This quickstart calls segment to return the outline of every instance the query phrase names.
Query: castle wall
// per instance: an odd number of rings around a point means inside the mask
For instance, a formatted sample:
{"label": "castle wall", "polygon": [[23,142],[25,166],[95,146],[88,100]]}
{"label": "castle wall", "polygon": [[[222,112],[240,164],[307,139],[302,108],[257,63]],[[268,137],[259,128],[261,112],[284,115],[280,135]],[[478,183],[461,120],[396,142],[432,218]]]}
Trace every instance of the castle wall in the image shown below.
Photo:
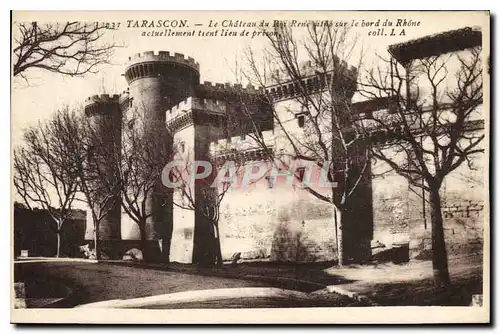
{"label": "castle wall", "polygon": [[[386,249],[391,249],[394,243],[403,242],[409,242],[411,253],[413,258],[431,247],[431,232],[430,209],[428,194],[425,194],[425,203],[422,197],[422,189],[409,185],[407,180],[393,171],[387,164],[378,160],[374,166],[373,191],[374,233],[373,240],[382,243]],[[484,196],[480,191],[483,187],[485,160],[480,154],[475,156],[472,160],[477,169],[472,169],[465,163],[452,172],[445,178],[441,190],[445,235],[449,256],[463,251],[468,252],[471,244],[482,242],[484,217]],[[385,250],[378,248],[376,252]],[[405,163],[401,159],[400,164]]]}
{"label": "castle wall", "polygon": [[[336,241],[335,224],[332,205],[322,201],[301,188],[296,180],[291,184],[286,184],[285,176],[280,176],[273,182],[268,179],[273,164],[268,162],[266,176],[244,188],[238,187],[228,190],[221,205],[220,231],[223,257],[229,259],[235,252],[242,252],[242,257],[254,259],[258,258],[281,262],[301,262],[330,261],[336,259]],[[260,149],[252,138],[233,137],[230,141],[221,139],[210,146],[214,155],[231,152],[232,147],[240,152],[250,152]],[[268,147],[282,153],[290,148],[281,130],[275,127],[274,131],[263,131],[263,137]],[[302,132],[294,115],[288,111],[293,103],[280,108],[286,114],[287,130],[298,135]],[[315,186],[316,191],[328,197],[331,193],[331,188]],[[313,182],[319,180],[319,174],[316,169],[311,178]],[[243,174],[250,162],[239,168],[239,173]],[[249,159],[266,161],[266,157],[258,157]],[[238,159],[227,153],[225,157],[229,159]],[[290,166],[283,166],[280,170],[284,172]],[[238,180],[241,181],[243,175],[239,175]],[[299,161],[297,166],[301,166]]]}
{"label": "castle wall", "polygon": [[[13,218],[13,235],[14,241],[11,255],[16,257],[20,255],[22,250],[27,250],[30,257],[42,256],[45,257],[52,257],[56,255],[57,251],[57,236],[55,232],[55,223],[46,210],[38,209],[29,209],[24,206],[17,203],[14,203]],[[62,226],[60,253],[62,257],[77,257],[79,254],[78,247],[85,243],[85,212],[80,210],[72,210],[70,217]]]}
{"label": "castle wall", "polygon": [[[228,259],[236,252],[242,252],[243,258],[290,262],[330,261],[337,258],[336,218],[342,219],[344,244],[347,260],[363,261],[370,257],[372,249],[369,241],[378,241],[388,248],[401,241],[408,241],[413,249],[424,249],[430,234],[429,208],[419,196],[421,189],[408,186],[407,180],[393,171],[381,161],[370,161],[367,173],[349,199],[345,210],[341,213],[330,204],[315,197],[299,186],[277,182],[270,187],[268,175],[250,185],[229,190],[222,201],[219,224],[223,258]],[[262,100],[243,104],[238,101],[245,95],[249,100],[258,93],[252,87],[245,89],[238,85],[199,83],[199,65],[192,59],[179,54],[145,52],[132,57],[125,73],[130,88],[131,110],[137,111],[147,120],[164,122],[174,135],[174,147],[179,148],[178,157],[186,162],[198,160],[222,163],[227,160],[250,161],[266,159],[259,147],[248,135],[250,131],[244,115],[262,111]],[[183,209],[171,204],[184,202],[177,192],[173,194],[173,201],[160,183],[148,203],[151,211],[156,212],[146,226],[147,237],[151,242],[172,237],[171,242],[162,246],[170,249],[170,261],[186,263],[211,262],[199,250],[210,250],[215,236],[214,225],[192,209]],[[442,192],[446,203],[443,207],[447,240],[469,240],[483,234],[479,225],[482,221],[481,196],[478,191],[464,192],[464,189],[483,189],[482,174],[485,166],[479,165],[479,171],[473,171],[464,164],[445,179]],[[274,106],[287,132],[299,141],[309,134],[298,124],[302,105],[292,97],[293,86],[271,87],[271,95],[279,100]],[[101,226],[104,238],[116,239],[120,235],[130,245],[140,236],[138,225],[123,212],[121,219],[105,221]],[[284,131],[263,112],[263,138],[278,156],[293,152]],[[208,188],[206,184],[198,183],[190,189],[197,206],[203,201],[202,192]],[[332,188],[315,188],[321,195],[332,197]],[[316,85],[314,78],[308,78],[308,88]],[[168,202],[169,207],[159,208],[158,203]],[[324,130],[325,140],[328,141],[328,131]],[[423,228],[424,217],[428,228]],[[251,110],[241,110],[249,105]]]}
{"label": "castle wall", "polygon": [[[299,188],[282,184],[273,189],[268,188],[268,180],[264,179],[244,189],[230,190],[224,197],[221,208],[220,228],[223,258],[230,259],[235,252],[242,252],[242,257],[250,259],[269,259],[273,261],[324,261],[336,259],[335,225],[331,205],[324,203]],[[394,243],[409,242],[412,256],[416,256],[430,247],[430,209],[427,203],[425,210],[428,228],[424,229],[422,198],[413,191],[421,193],[421,189],[408,187],[408,180],[390,170],[382,176],[374,176],[370,189],[373,200],[373,232],[363,224],[352,225],[356,231],[351,231],[352,235],[364,235],[365,247],[369,247],[365,241],[378,241],[384,245],[386,249],[373,249],[374,254],[393,247]],[[443,206],[445,230],[449,253],[454,254],[458,251],[477,251],[470,245],[483,238],[484,205],[481,198],[477,198],[477,192],[463,192],[464,189],[481,188],[482,175],[478,172],[471,171],[465,164],[449,175],[447,183],[454,183],[452,187],[443,185],[443,196],[448,199]],[[353,204],[355,211],[352,220],[356,223],[360,213],[367,210],[362,208],[368,196],[359,196],[359,202]],[[385,163],[377,161],[373,168],[375,173],[389,170]],[[349,243],[357,248],[363,246],[360,241]],[[463,174],[470,176],[468,181],[463,181]],[[454,180],[462,180],[458,184]]]}
{"label": "castle wall", "polygon": [[278,183],[271,189],[267,179],[263,178],[258,182],[251,184],[245,188],[230,189],[222,201],[221,209],[220,228],[222,252],[224,258],[229,259],[236,252],[242,252],[242,258],[266,258],[272,261],[291,262],[327,261],[336,259],[335,230],[331,204],[323,203],[305,191],[295,186]]}
{"label": "castle wall", "polygon": [[[174,204],[173,213],[173,229],[170,256],[170,260],[174,262],[187,263],[192,263],[193,247],[193,240],[195,224],[195,216],[193,210],[184,209]],[[176,133],[174,139],[174,145],[180,149],[175,158],[184,161],[194,160],[195,138],[195,129],[191,126],[183,129]],[[185,198],[176,190],[173,197],[173,202],[189,208],[190,202]],[[189,191],[194,194],[194,189],[192,186]]]}
{"label": "castle wall", "polygon": [[[404,177],[397,174],[383,161],[377,160],[372,163],[373,179],[372,178],[373,199],[374,227],[374,233],[373,240],[379,241],[388,247],[392,247],[393,242],[409,241],[410,225],[415,221],[421,221],[421,200],[419,200],[418,195],[412,192],[408,186],[408,182]],[[405,164],[405,159],[402,158],[396,162],[402,165]],[[391,148],[385,151],[390,155]],[[420,189],[413,189],[420,193]]]}
{"label": "castle wall", "polygon": [[[177,105],[166,113],[167,124],[174,133],[174,146],[176,150],[176,157],[190,172],[191,166],[196,161],[203,161],[210,162],[211,158],[209,152],[210,142],[224,136],[223,120],[225,119],[227,102],[223,101],[190,97]],[[173,233],[171,251],[171,260],[179,262],[214,263],[213,252],[209,251],[215,247],[215,233],[213,223],[200,213],[205,204],[205,191],[210,190],[211,180],[208,178],[197,181],[193,185],[184,183],[189,188],[187,196],[181,194],[179,190],[175,191],[173,200],[175,204],[173,210]]]}
{"label": "castle wall", "polygon": [[[230,257],[234,252],[243,251],[243,257],[266,257],[274,261],[292,261],[296,262],[332,260],[336,258],[336,234],[334,206],[319,199],[299,187],[279,182],[271,189],[266,178],[244,189],[232,189],[225,196],[222,204],[220,224],[223,256]],[[365,259],[370,256],[370,242],[372,238],[372,213],[371,200],[372,192],[370,178],[364,178],[350,198],[350,204],[342,215],[337,211],[337,219],[344,221],[344,246],[349,258],[355,260]],[[283,157],[294,153],[286,136],[295,136],[299,141],[304,135],[304,128],[300,127],[297,116],[301,111],[300,103],[294,99],[281,101],[273,106],[283,124],[284,130],[276,125],[272,131],[263,131],[263,137],[268,147],[274,150],[276,155]],[[236,158],[230,152],[252,152],[260,148],[252,138],[243,136],[215,142],[210,146],[214,156],[221,155],[230,160]],[[313,189],[324,196],[332,197],[331,187],[321,187],[316,184]],[[285,169],[299,162],[284,158]],[[267,157],[249,155],[251,160],[263,159]],[[319,182],[319,174],[312,177],[313,181]]]}

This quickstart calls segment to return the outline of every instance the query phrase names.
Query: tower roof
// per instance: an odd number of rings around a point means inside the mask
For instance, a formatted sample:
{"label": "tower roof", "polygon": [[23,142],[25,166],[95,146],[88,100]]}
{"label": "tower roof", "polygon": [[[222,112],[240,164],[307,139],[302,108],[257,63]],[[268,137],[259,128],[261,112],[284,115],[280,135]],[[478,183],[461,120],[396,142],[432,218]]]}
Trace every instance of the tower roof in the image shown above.
{"label": "tower roof", "polygon": [[473,47],[478,46],[482,44],[482,34],[480,28],[465,27],[461,29],[449,31],[427,36],[401,43],[390,45],[388,49],[392,56],[399,62],[404,65],[415,59],[419,59],[462,50]]}

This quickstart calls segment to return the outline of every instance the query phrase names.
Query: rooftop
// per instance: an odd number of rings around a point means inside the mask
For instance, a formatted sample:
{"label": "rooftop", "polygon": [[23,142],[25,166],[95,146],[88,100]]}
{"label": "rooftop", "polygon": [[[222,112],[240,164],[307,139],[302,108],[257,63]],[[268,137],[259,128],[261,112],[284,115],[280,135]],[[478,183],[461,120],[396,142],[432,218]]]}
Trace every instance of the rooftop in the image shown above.
{"label": "rooftop", "polygon": [[479,28],[466,27],[461,29],[449,31],[431,35],[401,43],[391,45],[388,49],[392,56],[399,62],[404,65],[415,59],[420,59],[447,53],[458,51],[482,45],[482,34]]}

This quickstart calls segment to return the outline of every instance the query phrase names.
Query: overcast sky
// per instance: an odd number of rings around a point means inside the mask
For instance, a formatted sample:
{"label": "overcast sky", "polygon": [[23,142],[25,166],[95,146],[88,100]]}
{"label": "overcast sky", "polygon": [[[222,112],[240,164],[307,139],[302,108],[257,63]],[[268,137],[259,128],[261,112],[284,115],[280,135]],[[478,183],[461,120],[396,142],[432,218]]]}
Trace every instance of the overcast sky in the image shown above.
{"label": "overcast sky", "polygon": [[[111,65],[102,66],[98,74],[87,75],[83,78],[73,78],[36,70],[29,70],[26,74],[29,79],[29,86],[22,80],[15,77],[12,88],[12,139],[14,145],[19,144],[21,129],[29,124],[45,118],[65,104],[74,105],[82,101],[89,96],[104,92],[119,93],[128,87],[122,74],[128,57],[135,53],[151,50],[157,51],[162,50],[181,53],[194,58],[200,63],[201,81],[224,82],[235,82],[234,68],[236,59],[241,59],[245,48],[249,46],[255,50],[263,49],[265,38],[231,37],[142,37],[141,32],[155,30],[163,32],[164,28],[127,28],[128,20],[187,20],[191,30],[196,22],[207,28],[210,20],[216,21],[229,20],[247,22],[256,21],[321,19],[352,22],[352,19],[370,21],[375,21],[380,18],[382,23],[386,18],[395,22],[397,18],[421,21],[420,26],[405,28],[406,36],[368,36],[368,32],[378,28],[359,28],[355,31],[360,34],[366,52],[365,62],[367,66],[373,63],[375,53],[385,54],[388,45],[435,33],[467,26],[485,26],[488,22],[486,15],[457,12],[449,13],[420,13],[374,12],[370,13],[352,12],[225,12],[83,12],[56,13],[45,12],[14,14],[14,20],[38,20],[39,22],[60,21],[71,19],[79,20],[120,22],[121,28],[109,34],[107,38],[125,46],[116,50]],[[234,28],[238,33],[245,28]]]}

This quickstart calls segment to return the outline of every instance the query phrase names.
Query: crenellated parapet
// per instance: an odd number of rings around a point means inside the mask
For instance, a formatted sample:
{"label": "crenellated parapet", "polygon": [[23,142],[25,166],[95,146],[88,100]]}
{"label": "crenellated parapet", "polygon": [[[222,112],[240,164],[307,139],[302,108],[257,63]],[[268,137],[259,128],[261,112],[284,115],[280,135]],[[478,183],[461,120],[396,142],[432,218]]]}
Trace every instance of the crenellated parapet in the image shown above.
{"label": "crenellated parapet", "polygon": [[130,95],[130,91],[128,88],[121,93],[119,101],[121,110],[124,111],[131,107],[132,98]]}
{"label": "crenellated parapet", "polygon": [[167,121],[177,117],[183,113],[187,111],[195,109],[213,113],[225,114],[227,110],[226,101],[222,100],[211,99],[207,99],[194,97],[188,97],[166,112]]}
{"label": "crenellated parapet", "polygon": [[221,139],[211,142],[209,147],[210,153],[217,165],[221,165],[228,161],[233,161],[241,163],[246,161],[265,160],[269,159],[269,154],[267,154],[265,149],[273,150],[275,143],[275,137],[273,131],[263,131],[261,140],[264,144],[257,142],[251,135],[241,136],[237,136],[225,139]]}
{"label": "crenellated parapet", "polygon": [[222,83],[213,83],[206,80],[203,84],[199,84],[196,88],[196,96],[207,98],[224,99],[232,99],[258,97],[262,96],[264,92],[263,89],[256,89],[253,85],[249,84],[244,87],[244,86],[240,84]]}
{"label": "crenellated parapet", "polygon": [[220,125],[223,120],[225,119],[227,111],[227,102],[223,100],[209,99],[193,97],[188,97],[169,110],[166,111],[166,126],[174,133],[186,127],[196,123],[203,124],[213,124]]}
{"label": "crenellated parapet", "polygon": [[174,72],[178,75],[189,77],[195,78],[195,81],[199,82],[199,72],[200,66],[192,57],[186,57],[182,54],[178,53],[171,54],[167,51],[160,51],[156,54],[152,51],[147,51],[142,53],[136,53],[134,56],[130,57],[125,72],[125,76],[129,84],[138,79],[149,77],[157,77],[160,75],[164,75],[170,77]]}
{"label": "crenellated parapet", "polygon": [[[345,60],[341,60],[339,57],[335,56],[333,63],[333,68],[331,72],[341,73],[345,76],[351,78],[357,78],[358,72],[357,67],[353,66],[349,66]],[[315,75],[319,72],[325,72],[319,66],[315,66],[311,60],[301,62],[300,69],[300,74],[304,77]]]}
{"label": "crenellated parapet", "polygon": [[102,94],[98,95],[94,95],[89,97],[85,100],[85,105],[91,104],[94,103],[114,103],[118,102],[120,98],[120,94],[112,94],[114,95],[106,94]]}
{"label": "crenellated parapet", "polygon": [[108,94],[103,94],[99,95],[94,95],[86,99],[84,103],[84,108],[86,116],[91,116],[99,114],[104,114],[112,112],[119,110],[120,100],[120,95],[116,94],[112,95]]}
{"label": "crenellated parapet", "polygon": [[[353,94],[356,88],[358,73],[358,69],[353,66],[349,66],[346,61],[341,61],[336,57],[334,67],[336,69],[328,72],[321,73],[317,67],[313,66],[311,61],[307,61],[301,65],[300,72],[303,78],[299,81],[287,80],[282,80],[280,83],[266,87],[265,90],[266,95],[270,97],[273,102],[277,102],[293,98],[302,94],[312,94],[322,92],[332,86],[344,89],[349,88]],[[332,82],[333,79],[337,82]]]}
{"label": "crenellated parapet", "polygon": [[185,55],[180,53],[174,53],[172,54],[168,51],[159,51],[156,55],[154,51],[146,51],[142,53],[137,53],[130,57],[129,58],[129,66],[133,64],[144,62],[166,62],[180,64],[191,67],[197,71],[200,69],[199,63],[195,61],[193,57],[185,57]]}

